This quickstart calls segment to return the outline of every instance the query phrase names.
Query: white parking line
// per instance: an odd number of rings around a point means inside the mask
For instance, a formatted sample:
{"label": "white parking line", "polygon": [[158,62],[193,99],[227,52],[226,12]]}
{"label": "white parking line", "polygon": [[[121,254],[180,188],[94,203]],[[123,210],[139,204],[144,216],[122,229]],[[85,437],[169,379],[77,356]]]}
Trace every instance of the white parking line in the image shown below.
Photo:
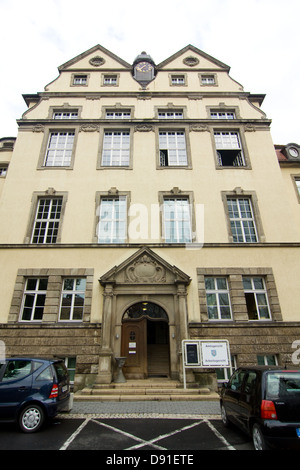
{"label": "white parking line", "polygon": [[59,450],[66,450],[68,447],[76,437],[88,423],[90,420],[88,417],[67,440]]}
{"label": "white parking line", "polygon": [[[98,424],[125,436],[135,440],[139,442],[140,443],[135,446],[130,447],[126,449],[123,450],[129,450],[136,449],[145,445],[150,445],[156,449],[163,450],[168,450],[163,447],[153,444],[152,445],[152,441],[148,441],[138,437],[125,431],[119,429],[109,425],[107,423],[103,423],[98,421],[92,420],[94,422]],[[153,439],[154,443],[157,439]]]}
{"label": "white parking line", "polygon": [[155,449],[160,450],[168,450],[156,443],[161,440],[175,435],[181,432],[194,428],[200,424],[205,423],[211,430],[220,441],[225,445],[228,450],[236,450],[213,425],[209,420],[205,418],[195,422],[191,424],[162,435],[160,435],[152,439],[148,440],[143,439],[138,437],[133,434],[127,432],[103,422],[98,421],[94,418],[88,417],[83,422],[69,438],[65,442],[60,448],[60,450],[66,450],[69,446],[85,427],[90,421],[115,432],[121,434],[138,442],[138,444],[129,447],[123,450],[136,450],[147,445]]}
{"label": "white parking line", "polygon": [[213,425],[209,420],[203,419],[205,420],[203,420],[219,439],[224,443],[227,448],[227,449],[232,450],[236,450],[224,437]]}
{"label": "white parking line", "polygon": [[[149,441],[145,441],[143,445],[146,444],[151,445],[149,446],[154,446],[154,442],[164,439],[179,433],[186,430],[190,429],[202,423],[204,421],[198,421],[190,425],[188,425],[184,427],[163,435],[161,435]],[[141,445],[137,445],[128,448],[125,450],[135,450],[141,447]],[[161,447],[162,450],[168,450],[165,448]]]}

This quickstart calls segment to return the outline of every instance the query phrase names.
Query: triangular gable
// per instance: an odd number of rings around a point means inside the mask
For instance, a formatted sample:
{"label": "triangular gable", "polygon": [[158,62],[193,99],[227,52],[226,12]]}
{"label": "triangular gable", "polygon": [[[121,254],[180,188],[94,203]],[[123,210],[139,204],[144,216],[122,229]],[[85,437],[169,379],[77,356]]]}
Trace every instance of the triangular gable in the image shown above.
{"label": "triangular gable", "polygon": [[99,281],[103,286],[110,283],[117,284],[175,284],[181,283],[187,285],[191,282],[191,278],[175,266],[173,266],[168,263],[158,255],[148,248],[141,248],[140,250],[118,266],[116,266],[109,271],[100,278]]}
{"label": "triangular gable", "polygon": [[[107,67],[111,68],[112,67],[118,68],[123,67],[127,69],[132,69],[131,65],[111,52],[100,45],[97,45],[77,56],[58,67],[59,72],[72,69],[86,69],[90,68],[95,69],[95,67],[101,66],[105,68]],[[95,65],[89,61],[96,59],[100,60],[99,61],[99,65],[97,65],[97,60],[93,61]],[[104,63],[102,65],[100,59],[104,59]]]}
{"label": "triangular gable", "polygon": [[198,69],[201,68],[206,69],[215,68],[222,69],[229,72],[230,68],[229,66],[216,59],[192,45],[188,45],[159,64],[157,65],[157,69],[162,69],[166,67],[170,68],[174,68],[191,69],[191,63],[187,59],[190,57],[198,59],[199,63],[192,66]]}

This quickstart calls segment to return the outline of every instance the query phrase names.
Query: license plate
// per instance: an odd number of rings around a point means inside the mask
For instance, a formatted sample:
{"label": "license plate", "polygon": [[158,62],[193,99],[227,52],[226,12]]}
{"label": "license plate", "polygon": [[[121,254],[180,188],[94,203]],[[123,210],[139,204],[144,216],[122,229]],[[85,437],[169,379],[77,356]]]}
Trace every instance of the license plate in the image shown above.
{"label": "license plate", "polygon": [[66,385],[62,387],[62,391],[63,393],[67,391],[68,390],[68,386]]}
{"label": "license plate", "polygon": [[300,437],[300,428],[296,428],[296,432],[299,439]]}

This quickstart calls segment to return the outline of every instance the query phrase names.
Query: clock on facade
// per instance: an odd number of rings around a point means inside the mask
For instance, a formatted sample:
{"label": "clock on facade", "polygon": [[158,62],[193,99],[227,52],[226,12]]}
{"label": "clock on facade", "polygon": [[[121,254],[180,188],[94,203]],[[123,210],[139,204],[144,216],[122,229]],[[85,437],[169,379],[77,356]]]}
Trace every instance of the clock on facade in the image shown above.
{"label": "clock on facade", "polygon": [[142,52],[135,60],[133,64],[133,77],[143,86],[145,86],[151,81],[155,78],[155,65],[152,59],[146,52]]}

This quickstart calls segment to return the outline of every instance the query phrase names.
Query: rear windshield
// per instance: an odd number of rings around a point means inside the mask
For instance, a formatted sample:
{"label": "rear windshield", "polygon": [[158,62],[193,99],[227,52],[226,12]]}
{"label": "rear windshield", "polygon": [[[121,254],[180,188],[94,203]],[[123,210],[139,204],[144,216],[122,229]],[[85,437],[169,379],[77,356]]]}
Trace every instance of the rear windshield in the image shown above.
{"label": "rear windshield", "polygon": [[287,372],[283,371],[281,372],[271,373],[267,374],[267,398],[281,398],[291,396],[300,396],[300,372]]}
{"label": "rear windshield", "polygon": [[58,380],[62,380],[66,378],[68,376],[68,372],[66,366],[61,362],[55,362],[53,365],[56,371],[57,376]]}

